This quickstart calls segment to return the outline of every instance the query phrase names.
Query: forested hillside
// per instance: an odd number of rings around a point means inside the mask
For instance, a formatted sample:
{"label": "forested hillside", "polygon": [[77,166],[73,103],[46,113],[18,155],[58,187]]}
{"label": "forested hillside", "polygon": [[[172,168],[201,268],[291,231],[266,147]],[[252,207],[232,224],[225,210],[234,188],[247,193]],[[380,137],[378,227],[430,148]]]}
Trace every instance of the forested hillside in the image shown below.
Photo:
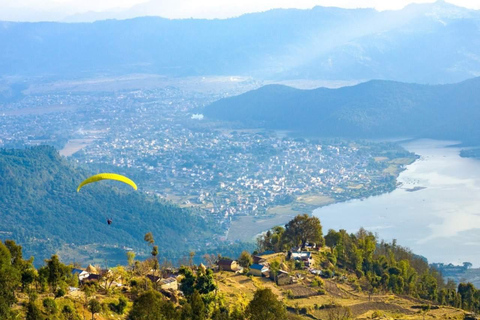
{"label": "forested hillside", "polygon": [[480,120],[480,77],[455,84],[430,86],[387,81],[371,81],[354,86],[335,89],[320,88],[312,90],[300,90],[285,86],[271,85],[234,97],[222,99],[206,107],[204,112],[207,117],[236,122],[246,126],[296,130],[335,137],[365,137],[369,138],[408,137],[460,139],[466,141],[477,138],[480,133],[480,128],[477,124]]}
{"label": "forested hillside", "polygon": [[[26,255],[35,254],[39,262],[66,244],[74,251],[82,246],[93,244],[110,247],[130,247],[138,251],[147,249],[142,235],[150,231],[162,245],[159,255],[174,258],[189,254],[188,250],[203,246],[204,242],[216,232],[215,223],[190,211],[145,195],[119,183],[105,181],[86,186],[77,194],[76,189],[79,183],[89,175],[94,173],[82,168],[75,167],[64,158],[60,157],[53,147],[41,146],[27,149],[0,149],[0,238],[14,239],[25,248]],[[114,219],[111,226],[106,223],[107,218]],[[90,258],[95,258],[94,252]]]}

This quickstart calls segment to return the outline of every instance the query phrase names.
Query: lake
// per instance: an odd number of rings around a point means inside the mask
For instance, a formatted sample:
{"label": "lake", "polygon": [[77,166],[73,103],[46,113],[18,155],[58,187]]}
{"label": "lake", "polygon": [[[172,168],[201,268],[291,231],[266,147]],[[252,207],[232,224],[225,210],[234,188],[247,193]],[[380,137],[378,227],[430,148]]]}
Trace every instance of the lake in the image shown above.
{"label": "lake", "polygon": [[398,244],[410,248],[415,253],[425,256],[431,262],[439,262],[459,264],[465,261],[471,261],[476,267],[480,267],[480,160],[459,157],[460,148],[450,147],[455,141],[441,141],[424,139],[402,144],[406,149],[419,155],[420,159],[407,166],[397,179],[402,185],[390,193],[361,200],[353,200],[316,209],[313,214],[320,218],[325,235],[331,227],[336,230],[341,228],[354,233],[361,227],[379,234],[379,238],[389,241],[396,238]]}

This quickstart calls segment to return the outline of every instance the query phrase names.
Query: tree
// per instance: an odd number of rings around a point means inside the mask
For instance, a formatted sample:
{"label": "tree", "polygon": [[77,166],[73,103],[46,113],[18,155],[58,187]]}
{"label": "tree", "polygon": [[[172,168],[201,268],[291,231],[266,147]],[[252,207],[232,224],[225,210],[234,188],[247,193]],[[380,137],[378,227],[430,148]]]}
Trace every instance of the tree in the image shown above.
{"label": "tree", "polygon": [[473,305],[475,292],[476,290],[472,283],[460,283],[458,286],[458,292],[461,296],[463,304],[463,309],[470,310],[471,310]]}
{"label": "tree", "polygon": [[261,252],[265,251],[269,251],[271,250],[276,252],[283,251],[285,246],[283,234],[284,236],[285,229],[281,226],[276,226],[269,230],[257,238],[257,246]]}
{"label": "tree", "polygon": [[292,220],[286,224],[284,235],[285,241],[292,246],[296,246],[300,245],[303,250],[307,242],[314,242],[321,246],[323,244],[322,229],[320,221],[317,217],[310,217],[307,213],[302,215],[298,215]]}
{"label": "tree", "polygon": [[44,317],[40,309],[34,302],[32,300],[28,302],[26,309],[27,309],[26,314],[26,320],[42,320],[45,318]]}
{"label": "tree", "polygon": [[156,259],[157,255],[159,254],[158,247],[156,244],[155,246],[153,246],[151,254],[154,259]]}
{"label": "tree", "polygon": [[121,276],[125,274],[125,272],[122,266],[121,266],[110,269],[106,272],[102,277],[104,289],[108,292],[109,292],[111,288],[115,281],[117,281]]}
{"label": "tree", "polygon": [[134,301],[133,306],[129,314],[128,319],[131,320],[168,320],[163,314],[161,309],[164,303],[163,299],[161,294],[155,291],[151,290],[142,294]]}
{"label": "tree", "polygon": [[59,261],[58,255],[52,255],[51,260],[44,260],[47,264],[46,269],[47,267],[47,281],[51,288],[54,293],[62,280],[66,279],[70,273],[70,269]]}
{"label": "tree", "polygon": [[325,244],[333,250],[340,242],[342,238],[340,233],[332,229],[330,229],[325,237]]}
{"label": "tree", "polygon": [[153,268],[156,275],[156,272],[159,268],[159,262],[157,257],[159,253],[158,246],[156,245],[154,246],[153,246],[151,254],[152,256],[153,264]]}
{"label": "tree", "polygon": [[206,318],[206,310],[205,303],[204,303],[200,294],[197,290],[194,290],[194,291],[189,300],[192,312],[192,320],[205,320]]}
{"label": "tree", "polygon": [[463,262],[463,267],[466,269],[468,269],[472,267],[472,263],[468,262]]}
{"label": "tree", "polygon": [[131,268],[133,268],[134,263],[135,259],[135,252],[131,251],[127,251],[127,256],[128,266]]}
{"label": "tree", "polygon": [[129,269],[128,280],[131,279],[131,278],[133,275],[135,267],[135,252],[131,251],[127,251],[126,256],[127,254],[127,260]]}
{"label": "tree", "polygon": [[28,266],[28,261],[26,264],[23,258],[22,252],[22,248],[21,246],[16,244],[15,241],[11,240],[5,240],[5,245],[8,249],[10,252],[12,261],[12,265],[20,271],[22,271],[22,270],[27,263]]}
{"label": "tree", "polygon": [[193,265],[193,260],[196,253],[194,252],[196,251],[190,251],[189,254],[189,266],[192,267]]}
{"label": "tree", "polygon": [[230,320],[228,309],[224,308],[218,308],[214,310],[214,311],[211,318],[213,320]]}
{"label": "tree", "polygon": [[243,267],[246,268],[250,267],[250,266],[253,262],[252,256],[251,256],[249,252],[245,251],[243,251],[240,255],[238,259],[239,264]]}
{"label": "tree", "polygon": [[255,293],[253,298],[248,305],[245,313],[248,319],[253,320],[282,320],[287,319],[286,309],[282,302],[278,301],[277,298],[269,288],[264,289],[258,289]]}
{"label": "tree", "polygon": [[37,273],[35,269],[33,268],[29,268],[24,271],[23,271],[21,275],[22,291],[26,291],[25,290],[30,284],[34,282],[37,276]]}
{"label": "tree", "polygon": [[79,319],[74,308],[73,308],[69,305],[64,305],[64,306],[61,312],[64,319],[67,320],[74,320]]}
{"label": "tree", "polygon": [[186,302],[188,303],[183,304],[182,308],[181,313],[180,319],[183,320],[191,320],[193,316],[193,314],[192,309],[190,303]]}
{"label": "tree", "polygon": [[431,274],[433,273],[426,271],[421,277],[418,286],[419,286],[418,291],[419,295],[421,298],[430,300],[435,301],[437,300],[437,279]]}
{"label": "tree", "polygon": [[213,254],[208,254],[208,253],[204,255],[203,258],[206,264],[206,265],[210,267],[214,265],[218,262],[219,258],[217,255]]}
{"label": "tree", "polygon": [[48,315],[53,315],[57,313],[57,305],[54,299],[49,298],[45,298],[43,301],[43,306]]}
{"label": "tree", "polygon": [[196,277],[193,273],[192,270],[187,267],[183,266],[179,269],[180,274],[184,274],[184,276],[180,283],[180,289],[184,294],[187,297],[193,294],[195,288],[194,288],[196,281]]}
{"label": "tree", "polygon": [[125,297],[121,296],[119,299],[119,301],[117,304],[113,302],[109,303],[108,305],[109,309],[118,314],[123,314],[127,305],[127,301]]}
{"label": "tree", "polygon": [[15,292],[15,288],[19,285],[20,281],[20,274],[18,270],[12,266],[12,260],[10,252],[6,246],[0,241],[0,319],[8,319],[12,313],[10,309],[11,305],[16,302]]}
{"label": "tree", "polygon": [[214,282],[213,276],[213,272],[211,269],[207,269],[204,271],[200,268],[197,272],[196,282],[195,286],[196,290],[198,290],[200,294],[207,294],[210,292],[214,291],[217,287]]}
{"label": "tree", "polygon": [[99,301],[95,299],[91,299],[88,303],[88,309],[92,315],[92,320],[96,319],[94,317],[95,312],[96,313],[99,313],[101,310],[101,305]]}
{"label": "tree", "polygon": [[149,245],[153,245],[154,244],[154,240],[153,236],[151,232],[149,232],[145,234],[144,239]]}

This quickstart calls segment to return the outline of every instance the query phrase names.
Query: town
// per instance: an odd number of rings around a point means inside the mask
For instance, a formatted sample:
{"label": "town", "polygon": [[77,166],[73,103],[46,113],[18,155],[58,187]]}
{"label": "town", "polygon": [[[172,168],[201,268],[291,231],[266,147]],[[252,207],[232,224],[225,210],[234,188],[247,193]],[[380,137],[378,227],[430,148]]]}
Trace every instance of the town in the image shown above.
{"label": "town", "polygon": [[133,172],[141,179],[141,190],[164,198],[185,207],[193,206],[229,219],[232,215],[260,215],[277,206],[292,204],[299,196],[323,196],[333,202],[365,197],[391,191],[396,187],[396,176],[404,166],[414,160],[414,155],[392,143],[387,143],[333,139],[311,139],[290,136],[284,132],[257,130],[247,130],[228,124],[210,121],[197,112],[203,106],[224,95],[217,93],[204,93],[167,87],[162,89],[109,92],[70,93],[66,92],[30,95],[4,109],[0,131],[0,144],[6,148],[45,143],[55,145],[63,155],[71,156],[79,163],[120,167]]}

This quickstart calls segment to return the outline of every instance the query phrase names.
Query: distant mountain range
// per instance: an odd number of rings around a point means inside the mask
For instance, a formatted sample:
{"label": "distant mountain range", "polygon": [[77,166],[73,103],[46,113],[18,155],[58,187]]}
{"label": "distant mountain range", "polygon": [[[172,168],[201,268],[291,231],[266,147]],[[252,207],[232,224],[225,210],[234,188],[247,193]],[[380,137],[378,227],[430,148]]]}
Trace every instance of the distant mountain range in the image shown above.
{"label": "distant mountain range", "polygon": [[[26,255],[34,254],[41,265],[43,259],[63,249],[62,253],[69,252],[69,257],[62,256],[63,260],[81,262],[79,252],[92,245],[88,261],[103,261],[106,257],[105,252],[94,252],[103,248],[119,251],[120,256],[115,259],[126,259],[124,247],[132,248],[137,252],[150,250],[143,239],[146,232],[152,232],[156,241],[160,246],[160,255],[175,260],[188,255],[189,250],[197,250],[204,247],[205,242],[214,243],[214,236],[219,229],[208,217],[203,217],[190,211],[131,190],[120,184],[104,182],[90,185],[77,193],[76,187],[88,174],[85,168],[75,167],[58,153],[53,147],[40,146],[27,149],[0,149],[0,240],[13,239],[24,247]],[[107,218],[113,219],[112,226],[106,223]]]}
{"label": "distant mountain range", "polygon": [[293,130],[325,136],[342,137],[380,138],[395,137],[411,137],[457,139],[467,142],[478,142],[480,135],[480,78],[475,78],[457,84],[439,85],[421,85],[379,80],[366,82],[355,86],[332,89],[321,88],[312,90],[301,90],[279,85],[271,85],[233,97],[222,99],[206,107],[203,111],[206,117],[237,122],[243,126]]}
{"label": "distant mountain range", "polygon": [[139,72],[156,73],[176,76],[195,75],[246,75],[266,79],[318,79],[337,80],[382,79],[423,83],[450,83],[480,75],[480,12],[454,6],[440,1],[436,3],[410,5],[402,10],[381,12],[371,9],[347,9],[316,7],[310,10],[285,9],[245,15],[237,18],[221,20],[198,20],[194,19],[174,20],[152,17],[137,18],[129,20],[109,20],[90,23],[26,23],[0,22],[0,76],[12,75],[85,76]]}

